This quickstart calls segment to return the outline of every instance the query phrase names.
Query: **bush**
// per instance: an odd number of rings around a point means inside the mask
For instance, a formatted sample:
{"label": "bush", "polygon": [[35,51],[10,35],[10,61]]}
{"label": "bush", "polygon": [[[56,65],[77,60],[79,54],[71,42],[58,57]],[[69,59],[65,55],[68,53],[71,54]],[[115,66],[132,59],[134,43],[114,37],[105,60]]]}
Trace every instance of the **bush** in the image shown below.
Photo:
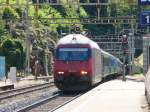
{"label": "bush", "polygon": [[1,50],[0,51],[1,51],[1,55],[5,56],[6,58],[6,66],[7,68],[6,67],[7,71],[10,67],[15,66],[16,66],[18,70],[23,69],[24,61],[25,60],[24,57],[23,48],[20,42],[13,39],[7,39],[3,41],[1,46]]}
{"label": "bush", "polygon": [[5,19],[15,19],[19,17],[18,13],[12,8],[10,7],[5,7],[5,9],[4,9],[2,18]]}

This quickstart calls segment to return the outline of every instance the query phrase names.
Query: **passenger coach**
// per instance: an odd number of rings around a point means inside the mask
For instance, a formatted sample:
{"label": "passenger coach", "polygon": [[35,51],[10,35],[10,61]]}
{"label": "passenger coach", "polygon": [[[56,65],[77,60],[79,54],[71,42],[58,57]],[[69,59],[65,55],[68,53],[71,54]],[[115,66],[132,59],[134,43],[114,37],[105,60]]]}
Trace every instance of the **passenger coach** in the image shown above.
{"label": "passenger coach", "polygon": [[70,34],[60,39],[56,47],[55,53],[54,66],[54,81],[56,86],[61,90],[75,90],[86,89],[99,82],[106,76],[110,75],[111,74],[118,74],[122,73],[122,64],[119,59],[108,53],[99,48],[99,47],[95,42],[84,36],[80,34]]}

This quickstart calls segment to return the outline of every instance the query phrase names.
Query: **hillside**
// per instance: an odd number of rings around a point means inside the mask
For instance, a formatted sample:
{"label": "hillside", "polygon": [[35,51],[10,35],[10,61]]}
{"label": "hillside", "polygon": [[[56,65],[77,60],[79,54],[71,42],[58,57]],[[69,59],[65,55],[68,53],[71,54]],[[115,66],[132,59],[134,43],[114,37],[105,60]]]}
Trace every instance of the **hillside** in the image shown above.
{"label": "hillside", "polygon": [[[115,24],[109,25],[102,25],[98,24],[94,25],[90,24],[50,24],[50,18],[97,18],[98,12],[97,14],[97,9],[100,8],[100,12],[99,13],[100,17],[111,17],[128,16],[137,15],[137,6],[131,5],[137,1],[135,0],[127,0],[125,3],[121,0],[110,1],[113,2],[108,6],[102,5],[104,6],[90,5],[92,6],[79,5],[77,0],[60,0],[61,5],[55,5],[57,6],[49,5],[45,2],[48,0],[39,0],[39,5],[36,5],[36,0],[29,0],[29,4],[27,8],[26,0],[0,0],[1,7],[0,8],[0,56],[6,56],[7,62],[7,70],[12,66],[17,66],[17,69],[24,70],[27,64],[27,49],[29,53],[31,69],[34,69],[34,64],[36,59],[39,59],[41,63],[39,68],[41,74],[47,74],[44,66],[49,66],[49,74],[51,74],[52,67],[51,65],[54,52],[55,45],[57,41],[61,36],[61,33],[70,33],[75,31],[76,27],[78,27],[81,33],[86,31],[90,31],[92,35],[100,35],[113,34],[117,31],[119,31],[125,26],[120,26]],[[81,3],[85,3],[87,2],[94,3],[98,2],[95,0],[80,0]],[[102,3],[107,3],[109,0],[101,0]],[[56,0],[51,0],[51,2],[56,2]],[[11,61],[13,60],[17,60],[20,59],[20,61]],[[56,22],[62,20],[53,20]],[[33,17],[35,19],[29,19]],[[76,20],[80,22],[80,19]],[[64,21],[69,21],[68,19]],[[49,53],[48,51],[44,49],[48,49]],[[25,16],[28,15],[28,18]],[[16,5],[14,4],[19,3]],[[28,21],[25,20],[28,19]],[[36,70],[31,70],[34,71]]]}

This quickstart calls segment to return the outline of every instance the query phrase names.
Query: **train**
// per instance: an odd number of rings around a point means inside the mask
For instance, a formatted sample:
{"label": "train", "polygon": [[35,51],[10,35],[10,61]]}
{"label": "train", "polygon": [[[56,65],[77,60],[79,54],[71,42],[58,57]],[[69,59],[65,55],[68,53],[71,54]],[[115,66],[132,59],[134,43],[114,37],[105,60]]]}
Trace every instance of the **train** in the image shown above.
{"label": "train", "polygon": [[85,90],[102,81],[106,76],[114,74],[122,74],[123,69],[123,65],[121,61],[119,59],[105,51],[100,48],[97,43],[93,41],[87,37],[81,34],[70,34],[66,36],[65,36],[59,40],[56,46],[54,60],[54,82],[57,88],[63,91],[74,90]]}

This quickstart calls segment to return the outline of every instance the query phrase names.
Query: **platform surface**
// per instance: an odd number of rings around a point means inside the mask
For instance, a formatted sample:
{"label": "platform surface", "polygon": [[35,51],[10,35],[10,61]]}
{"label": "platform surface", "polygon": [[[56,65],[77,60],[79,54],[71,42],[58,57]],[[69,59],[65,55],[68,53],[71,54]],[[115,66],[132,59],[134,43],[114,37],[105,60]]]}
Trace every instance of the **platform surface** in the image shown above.
{"label": "platform surface", "polygon": [[85,94],[79,98],[60,108],[55,111],[56,112],[147,112],[142,108],[144,104],[145,106],[145,98],[144,91],[145,85],[144,87],[144,82],[139,82],[128,80],[126,82],[122,82],[122,80],[117,80],[117,79],[112,81],[106,82],[102,84]]}
{"label": "platform surface", "polygon": [[14,84],[10,81],[0,81],[0,87],[6,86],[9,85],[10,85]]}
{"label": "platform surface", "polygon": [[[14,88],[19,88],[26,87],[34,85],[41,84],[49,82],[53,82],[53,77],[51,77],[51,76],[47,78],[47,77],[41,77],[37,79],[39,80],[34,80],[36,79],[32,76],[28,76],[30,77],[20,78],[21,79],[15,82],[13,82],[9,79],[5,80],[7,81],[3,80],[0,80],[0,87],[6,86],[9,85],[14,85]],[[46,81],[46,79],[50,80],[48,81]]]}

